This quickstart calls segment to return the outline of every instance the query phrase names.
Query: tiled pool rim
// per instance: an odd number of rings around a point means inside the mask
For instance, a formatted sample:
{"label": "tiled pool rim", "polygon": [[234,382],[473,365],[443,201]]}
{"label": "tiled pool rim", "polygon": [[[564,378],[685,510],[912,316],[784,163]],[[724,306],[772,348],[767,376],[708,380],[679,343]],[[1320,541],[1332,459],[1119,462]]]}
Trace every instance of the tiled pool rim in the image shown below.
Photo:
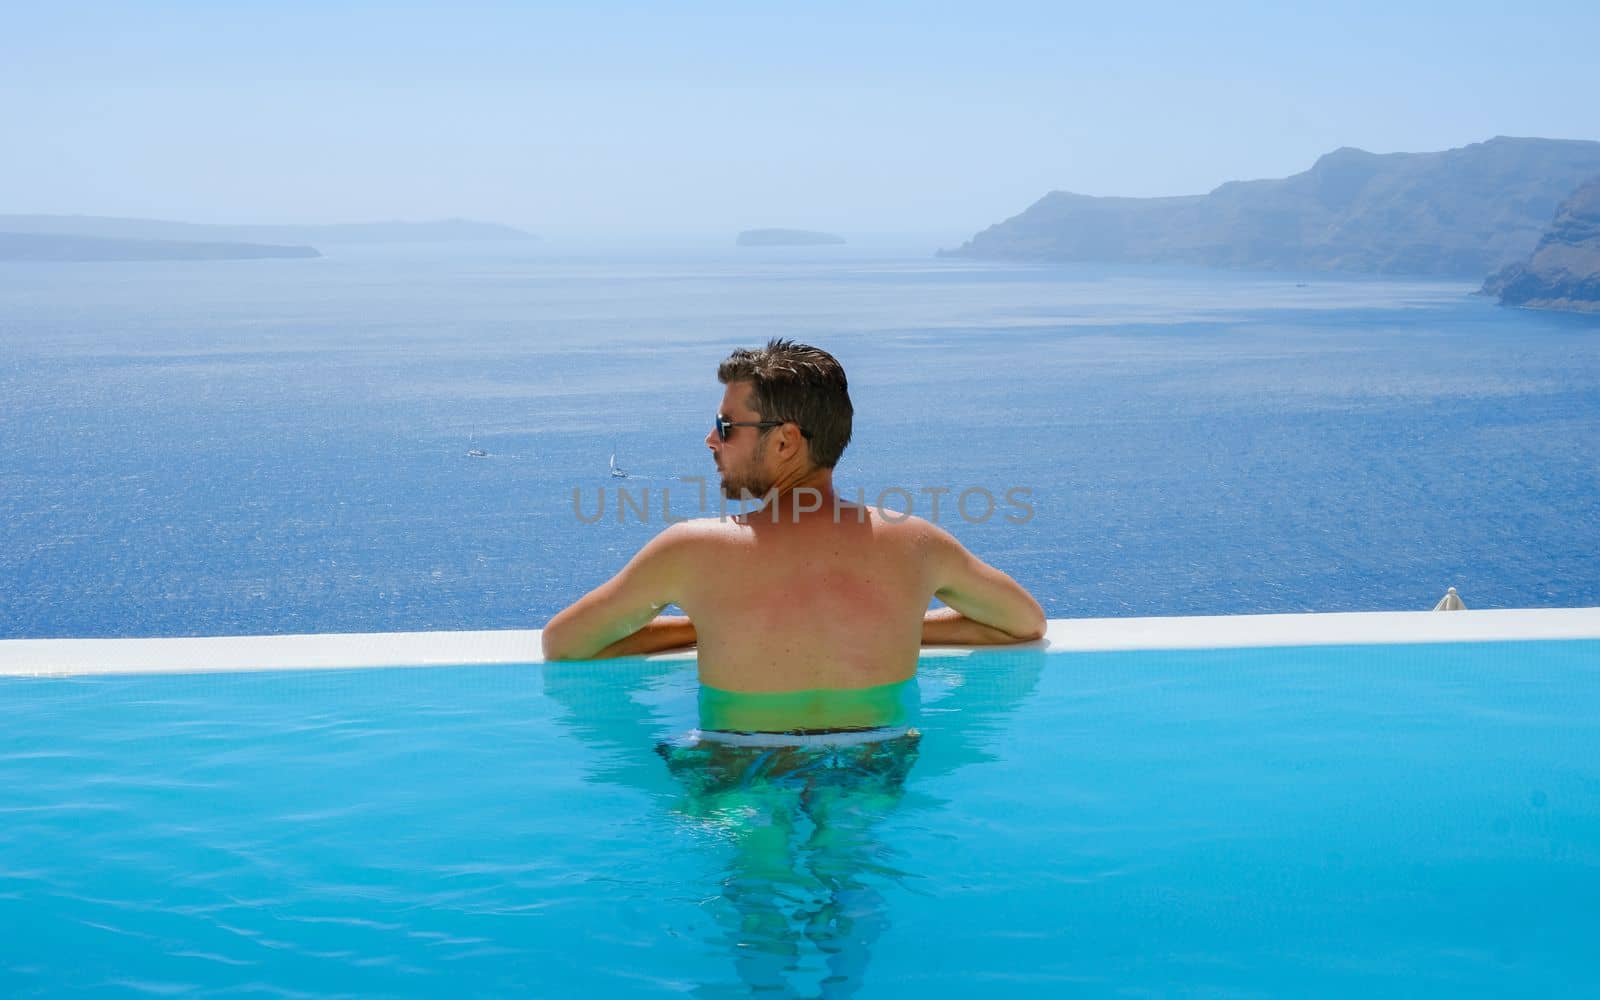
{"label": "tiled pool rim", "polygon": [[[21,677],[374,668],[541,663],[539,630],[480,631],[109,639],[0,639],[0,676]],[[1600,639],[1600,608],[1367,612],[1185,617],[1052,619],[1045,640],[1028,645],[1054,652],[1292,647],[1296,646]],[[924,656],[964,655],[971,651],[956,647],[925,648]],[[692,651],[658,657],[691,659]]]}

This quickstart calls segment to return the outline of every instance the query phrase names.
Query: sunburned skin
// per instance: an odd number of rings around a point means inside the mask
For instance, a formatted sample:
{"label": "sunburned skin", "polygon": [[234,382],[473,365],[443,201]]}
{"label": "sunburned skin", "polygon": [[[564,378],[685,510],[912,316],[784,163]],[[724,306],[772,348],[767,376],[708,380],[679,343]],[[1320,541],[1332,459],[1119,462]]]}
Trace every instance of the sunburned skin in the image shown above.
{"label": "sunburned skin", "polygon": [[729,691],[762,692],[867,688],[905,680],[914,674],[921,643],[922,620],[937,583],[930,540],[912,524],[891,525],[869,509],[857,524],[857,508],[843,506],[841,522],[835,526],[829,509],[774,523],[765,511],[720,523],[712,519],[683,526],[682,535],[691,542],[684,557],[687,568],[672,600],[694,623],[702,682]]}
{"label": "sunburned skin", "polygon": [[[753,704],[739,729],[850,727],[857,718],[877,726],[866,700],[822,693],[863,692],[913,678],[922,644],[979,645],[1031,641],[1042,637],[1046,619],[1037,602],[1009,576],[981,562],[936,524],[838,500],[830,469],[810,462],[808,441],[794,422],[765,428],[734,426],[725,442],[715,430],[706,437],[726,497],[772,497],[766,507],[735,518],[709,518],[672,525],[653,538],[618,575],[553,618],[543,632],[546,659],[580,659],[633,655],[696,645],[700,682],[724,694],[795,695],[787,710],[765,713]],[[737,424],[775,419],[754,409],[751,382],[732,381],[726,387],[718,411]],[[655,617],[669,604],[682,609],[686,617]],[[942,612],[926,613],[934,597],[950,607]]]}

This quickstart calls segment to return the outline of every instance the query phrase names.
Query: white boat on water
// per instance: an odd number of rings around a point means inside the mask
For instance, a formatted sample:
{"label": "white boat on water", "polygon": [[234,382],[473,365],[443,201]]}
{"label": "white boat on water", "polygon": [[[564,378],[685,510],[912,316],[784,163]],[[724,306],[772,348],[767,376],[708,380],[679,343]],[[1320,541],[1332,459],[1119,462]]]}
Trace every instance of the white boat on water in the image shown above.
{"label": "white boat on water", "polygon": [[614,451],[610,457],[609,467],[611,476],[617,478],[627,478],[628,474],[625,470],[617,465]]}

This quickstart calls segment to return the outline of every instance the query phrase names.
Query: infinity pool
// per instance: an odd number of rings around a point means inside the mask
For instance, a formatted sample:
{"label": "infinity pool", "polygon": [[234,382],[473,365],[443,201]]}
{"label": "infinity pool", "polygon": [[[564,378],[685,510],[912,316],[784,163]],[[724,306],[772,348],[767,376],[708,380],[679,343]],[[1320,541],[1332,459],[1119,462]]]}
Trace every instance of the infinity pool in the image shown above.
{"label": "infinity pool", "polygon": [[820,759],[815,771],[709,789],[664,749],[695,725],[696,684],[688,661],[54,678],[0,678],[0,995],[86,991],[286,996],[523,995],[1031,996],[1079,993],[1250,995],[1595,994],[1600,984],[1600,640],[1143,652],[1002,652],[924,658],[917,739],[889,769],[863,770]]}

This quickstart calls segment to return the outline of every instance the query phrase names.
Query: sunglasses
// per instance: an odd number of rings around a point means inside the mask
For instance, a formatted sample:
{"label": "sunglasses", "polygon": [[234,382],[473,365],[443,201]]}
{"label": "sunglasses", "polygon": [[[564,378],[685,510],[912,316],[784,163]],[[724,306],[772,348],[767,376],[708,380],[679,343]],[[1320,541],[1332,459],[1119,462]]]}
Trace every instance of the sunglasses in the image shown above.
{"label": "sunglasses", "polygon": [[[715,429],[723,443],[728,440],[733,427],[752,427],[764,429],[781,425],[793,421],[781,420],[773,420],[749,422],[732,421],[719,412],[715,417]],[[801,435],[807,439],[811,437],[810,433],[801,427]]]}

